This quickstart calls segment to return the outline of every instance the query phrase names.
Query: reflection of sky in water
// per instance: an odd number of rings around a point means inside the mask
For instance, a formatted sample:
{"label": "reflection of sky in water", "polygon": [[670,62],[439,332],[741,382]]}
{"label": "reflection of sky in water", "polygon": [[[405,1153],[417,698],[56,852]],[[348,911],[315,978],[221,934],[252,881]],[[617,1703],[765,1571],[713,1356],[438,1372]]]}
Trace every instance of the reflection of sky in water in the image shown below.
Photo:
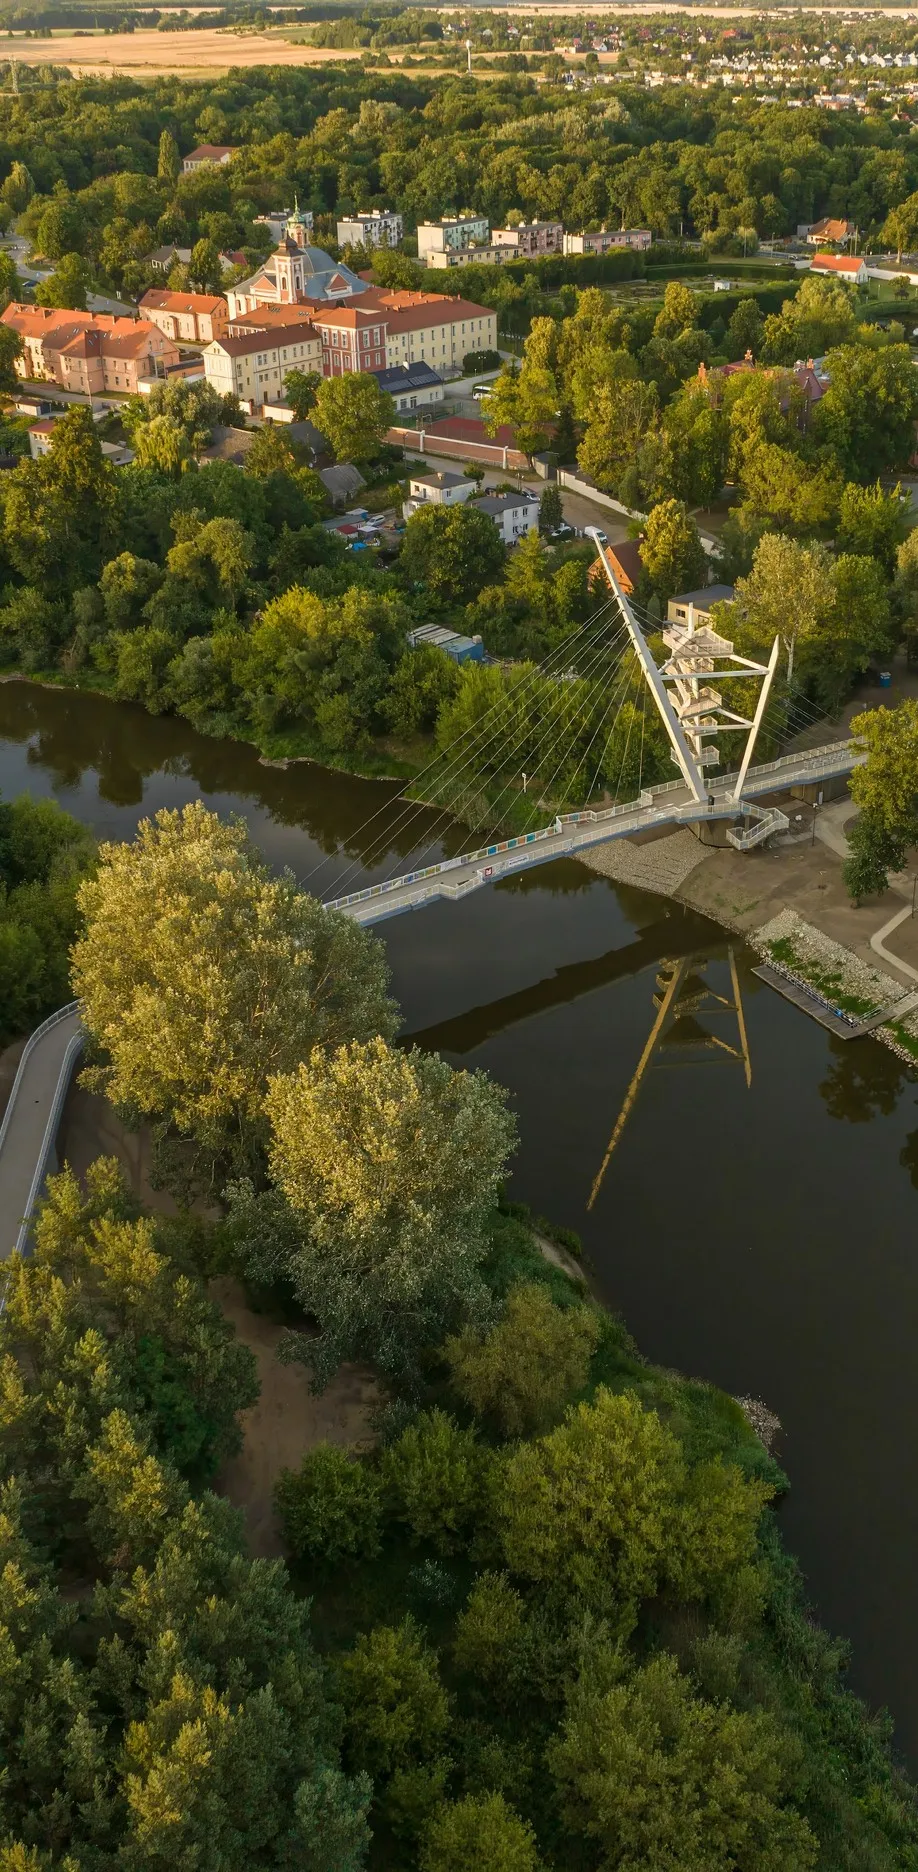
{"label": "reflection of sky in water", "polygon": [[[781,1516],[826,1622],[854,1641],[853,1682],[896,1713],[903,1745],[918,1759],[918,1695],[912,1663],[918,1643],[914,1566],[918,1543],[916,1403],[918,1088],[914,1074],[878,1043],[837,1041],[765,987],[737,950],[752,1069],[751,1088],[737,1065],[721,1071],[698,1047],[672,1050],[645,1074],[591,1213],[586,1203],[654,1021],[661,960],[686,958],[726,997],[731,993],[727,933],[678,907],[594,877],[579,865],[561,862],[453,905],[441,904],[381,925],[407,1030],[465,1068],[485,1067],[510,1089],[521,1132],[512,1193],[581,1234],[605,1299],[624,1315],[646,1355],[766,1401],[785,1425],[781,1455],[794,1484]],[[303,876],[339,839],[358,853],[373,846],[358,830],[388,790],[303,764],[285,771],[260,766],[252,749],[197,736],[185,725],[94,698],[0,683],[0,792],[52,792],[105,836],[130,836],[141,814],[203,796],[222,813],[243,812],[268,859]],[[331,890],[350,865],[346,856],[329,863],[317,881]],[[371,875],[403,868],[396,850]],[[361,868],[344,887],[366,881]]]}

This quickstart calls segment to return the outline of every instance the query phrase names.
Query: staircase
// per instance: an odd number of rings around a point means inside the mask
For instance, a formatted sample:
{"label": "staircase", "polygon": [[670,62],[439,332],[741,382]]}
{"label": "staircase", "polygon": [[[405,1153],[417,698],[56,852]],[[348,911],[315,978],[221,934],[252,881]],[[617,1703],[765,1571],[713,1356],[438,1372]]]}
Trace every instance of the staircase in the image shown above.
{"label": "staircase", "polygon": [[739,831],[729,828],[726,835],[729,843],[740,852],[746,852],[765,842],[771,835],[789,830],[789,821],[786,815],[776,807],[762,808],[745,801],[742,809],[747,819],[753,821]]}

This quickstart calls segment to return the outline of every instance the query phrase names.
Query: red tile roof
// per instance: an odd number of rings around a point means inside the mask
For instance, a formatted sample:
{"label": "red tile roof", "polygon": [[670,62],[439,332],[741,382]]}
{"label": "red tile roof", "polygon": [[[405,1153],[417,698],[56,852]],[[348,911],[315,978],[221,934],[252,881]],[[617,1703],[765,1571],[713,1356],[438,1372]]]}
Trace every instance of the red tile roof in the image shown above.
{"label": "red tile roof", "polygon": [[227,302],[223,297],[192,293],[184,293],[162,289],[148,289],[139,301],[140,308],[146,307],[179,313],[213,314],[227,311]]}

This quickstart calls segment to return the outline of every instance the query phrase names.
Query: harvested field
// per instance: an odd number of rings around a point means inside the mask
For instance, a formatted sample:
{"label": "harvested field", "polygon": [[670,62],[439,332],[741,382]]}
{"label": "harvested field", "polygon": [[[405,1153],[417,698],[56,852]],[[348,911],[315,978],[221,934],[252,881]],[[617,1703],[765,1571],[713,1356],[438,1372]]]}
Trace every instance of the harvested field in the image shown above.
{"label": "harvested field", "polygon": [[[207,27],[178,32],[139,29],[133,33],[86,35],[63,32],[56,36],[24,42],[20,36],[0,40],[0,66],[11,54],[29,64],[51,63],[66,67],[76,76],[127,75],[142,79],[171,74],[200,79],[236,68],[338,64],[360,59],[363,48],[329,49],[293,43],[279,31],[237,33]],[[423,67],[418,70],[422,76],[443,76],[442,68]],[[399,52],[388,52],[392,64],[399,63]],[[409,57],[417,56],[416,47],[405,48]]]}

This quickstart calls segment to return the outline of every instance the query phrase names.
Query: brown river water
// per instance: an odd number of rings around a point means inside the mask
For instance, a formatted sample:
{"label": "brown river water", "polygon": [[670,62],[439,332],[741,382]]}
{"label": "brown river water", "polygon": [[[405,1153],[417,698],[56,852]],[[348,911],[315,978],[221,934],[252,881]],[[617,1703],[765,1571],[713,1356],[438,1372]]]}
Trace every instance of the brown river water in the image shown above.
{"label": "brown river water", "polygon": [[[759,983],[741,943],[734,949],[751,1083],[748,1087],[726,932],[695,914],[562,861],[453,905],[439,904],[381,925],[407,1033],[461,1066],[485,1068],[509,1088],[521,1131],[511,1193],[581,1235],[602,1298],[622,1314],[648,1357],[765,1401],[784,1426],[776,1451],[793,1484],[780,1513],[786,1541],[799,1558],[819,1617],[853,1643],[852,1684],[874,1705],[892,1710],[901,1749],[918,1768],[918,1598],[914,1590],[918,1545],[918,1079],[880,1044],[838,1042]],[[199,736],[185,724],[92,696],[0,683],[0,794],[51,794],[103,838],[130,838],[143,815],[201,797],[217,812],[243,814],[265,858],[327,897],[408,868],[408,859],[461,850],[469,835],[425,811],[404,820],[395,785],[363,781],[301,763],[284,770],[261,765],[251,747]],[[616,1123],[668,988],[669,1013],[623,1124]]]}

